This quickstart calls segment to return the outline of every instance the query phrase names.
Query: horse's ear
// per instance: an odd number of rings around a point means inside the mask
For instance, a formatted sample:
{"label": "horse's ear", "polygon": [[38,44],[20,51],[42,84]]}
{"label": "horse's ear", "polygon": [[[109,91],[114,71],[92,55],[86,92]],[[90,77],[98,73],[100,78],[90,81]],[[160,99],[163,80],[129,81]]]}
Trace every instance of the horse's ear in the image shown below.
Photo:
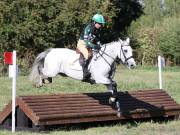
{"label": "horse's ear", "polygon": [[130,41],[130,39],[131,38],[127,37],[126,41],[129,45]]}
{"label": "horse's ear", "polygon": [[122,45],[123,41],[119,38],[118,39],[118,40]]}

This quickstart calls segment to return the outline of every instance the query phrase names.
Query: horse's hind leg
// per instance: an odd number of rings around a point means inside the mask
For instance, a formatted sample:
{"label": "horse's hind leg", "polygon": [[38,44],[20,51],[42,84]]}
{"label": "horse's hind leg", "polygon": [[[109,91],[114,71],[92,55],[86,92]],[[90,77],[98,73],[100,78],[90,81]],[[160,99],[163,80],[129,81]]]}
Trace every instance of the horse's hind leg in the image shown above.
{"label": "horse's hind leg", "polygon": [[52,77],[48,77],[46,78],[45,78],[42,80],[44,84],[48,84],[52,83]]}
{"label": "horse's hind leg", "polygon": [[41,74],[38,79],[38,82],[36,83],[36,87],[42,87],[43,85],[43,80]]}

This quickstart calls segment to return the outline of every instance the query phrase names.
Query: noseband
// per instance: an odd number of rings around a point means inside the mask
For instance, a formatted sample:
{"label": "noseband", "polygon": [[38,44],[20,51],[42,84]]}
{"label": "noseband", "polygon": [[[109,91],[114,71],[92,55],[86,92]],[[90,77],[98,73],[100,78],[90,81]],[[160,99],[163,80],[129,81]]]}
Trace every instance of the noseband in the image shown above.
{"label": "noseband", "polygon": [[120,56],[121,54],[121,50],[122,52],[122,53],[125,59],[125,62],[123,63],[127,63],[128,60],[132,58],[133,58],[133,56],[127,57],[126,56],[123,49],[124,46],[131,46],[129,45],[123,45],[122,47],[121,45]]}

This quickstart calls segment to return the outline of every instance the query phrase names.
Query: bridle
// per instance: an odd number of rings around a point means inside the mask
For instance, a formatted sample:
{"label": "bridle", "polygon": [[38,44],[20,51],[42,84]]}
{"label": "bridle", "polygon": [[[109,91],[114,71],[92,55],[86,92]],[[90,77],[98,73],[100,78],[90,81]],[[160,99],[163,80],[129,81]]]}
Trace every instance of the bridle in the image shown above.
{"label": "bridle", "polygon": [[[98,52],[99,56],[100,56],[105,60],[107,64],[111,67],[111,65],[103,56],[103,54],[111,58],[111,60],[112,58],[114,62],[117,58],[114,58],[105,52],[106,48],[106,47],[105,45],[104,50],[101,50],[101,48]],[[121,59],[121,61],[123,64],[127,64],[127,61],[132,58],[134,57],[132,56],[128,57],[127,58],[123,49],[124,46],[131,46],[129,45],[121,45],[120,54],[121,57],[121,51],[123,56],[124,56],[125,61],[123,63]],[[98,58],[97,56],[96,61]],[[119,57],[119,59],[120,59],[120,58]]]}
{"label": "bridle", "polygon": [[[115,58],[114,58],[105,52],[106,48],[107,45],[106,44],[104,48],[102,51],[102,47],[99,51],[96,51],[98,52],[94,51],[95,52],[97,53],[95,54],[99,54],[99,56],[95,55],[97,56],[93,59],[96,61],[99,57],[102,57],[104,60],[109,66],[110,67],[109,76],[111,78],[110,76],[112,76],[113,72],[116,70],[115,61],[117,61],[117,57]],[[120,57],[121,55],[121,51],[123,56],[124,56],[125,60],[126,61],[122,62],[124,65],[127,64],[127,61],[132,58],[133,58],[133,56],[127,57],[126,56],[123,49],[124,46],[130,46],[128,45],[121,45],[120,52]],[[109,63],[109,61],[102,55],[105,55],[112,59],[114,62],[113,63]],[[120,58],[119,59],[122,61]]]}
{"label": "bridle", "polygon": [[[115,59],[117,58],[114,58],[105,52],[106,48],[106,44],[103,51],[102,49],[101,51],[101,49],[97,52],[99,55],[100,58],[101,56],[110,67],[111,67],[111,65],[108,61],[108,60],[103,57],[103,53],[104,54],[114,60],[113,61],[117,60]],[[95,61],[99,58],[97,56]],[[101,52],[101,53],[100,54],[100,52]]]}
{"label": "bridle", "polygon": [[122,63],[125,64],[127,64],[127,61],[132,58],[134,57],[132,55],[128,57],[127,58],[123,50],[123,48],[125,46],[129,46],[131,45],[121,45],[120,55],[121,57],[121,51],[123,55],[125,59],[126,60]]}

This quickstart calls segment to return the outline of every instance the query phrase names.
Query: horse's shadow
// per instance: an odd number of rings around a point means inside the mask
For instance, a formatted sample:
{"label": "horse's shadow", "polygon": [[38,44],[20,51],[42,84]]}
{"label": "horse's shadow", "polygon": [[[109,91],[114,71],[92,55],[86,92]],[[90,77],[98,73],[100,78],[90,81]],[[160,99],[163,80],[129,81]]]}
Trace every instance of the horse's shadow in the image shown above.
{"label": "horse's shadow", "polygon": [[[146,95],[143,95],[143,99],[142,96],[139,100],[138,96],[132,96],[130,93],[126,92],[118,92],[117,100],[118,100],[120,104],[121,116],[126,119],[134,119],[143,118],[154,117],[158,117],[165,116],[165,111],[164,106],[158,104],[158,105],[154,103],[149,103],[154,99],[146,100]],[[95,100],[99,100],[98,101],[100,105],[104,105],[111,106],[113,110],[117,110],[116,109],[113,105],[109,104],[109,99],[111,95],[111,93],[86,93],[87,95]]]}

